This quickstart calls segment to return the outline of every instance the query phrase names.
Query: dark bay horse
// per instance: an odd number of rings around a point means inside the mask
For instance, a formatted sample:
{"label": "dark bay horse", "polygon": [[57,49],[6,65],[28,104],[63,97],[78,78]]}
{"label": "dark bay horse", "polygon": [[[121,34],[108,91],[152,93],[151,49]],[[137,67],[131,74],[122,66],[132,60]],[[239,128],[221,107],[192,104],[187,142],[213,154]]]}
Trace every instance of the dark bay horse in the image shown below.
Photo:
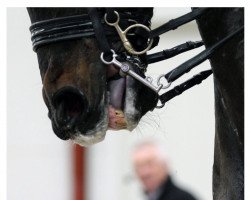
{"label": "dark bay horse", "polygon": [[[239,200],[244,199],[244,35],[240,34],[222,47],[215,55],[211,57],[210,62],[213,70],[214,78],[215,108],[215,144],[214,155],[213,178],[213,191],[214,199],[219,200],[229,199],[232,200]],[[232,31],[244,25],[244,8],[220,8],[212,10],[197,21],[201,36],[207,48],[225,36]]]}
{"label": "dark bay horse", "polygon": [[[127,128],[129,131],[134,129],[143,115],[149,110],[153,109],[157,101],[157,97],[155,93],[130,77],[116,79],[118,71],[111,64],[108,68],[100,59],[100,51],[95,37],[70,40],[44,45],[37,49],[37,54],[43,85],[43,98],[49,110],[49,116],[52,122],[52,126],[55,133],[60,139],[72,139],[77,143],[86,146],[99,142],[104,139],[107,129],[110,128],[117,130]],[[89,13],[86,8],[28,8],[29,15],[32,23],[43,20]],[[138,23],[143,23],[148,26],[154,10],[150,8],[146,9],[130,8],[125,11],[133,13],[134,17],[139,19]],[[112,48],[117,52],[125,51],[117,37],[111,36],[108,39]],[[137,73],[143,75],[143,71],[137,71]],[[118,9],[119,13],[124,11],[124,9]],[[100,14],[104,16],[104,12]]]}
{"label": "dark bay horse", "polygon": [[[43,94],[44,100],[49,110],[49,116],[52,122],[53,130],[60,139],[71,139],[82,145],[89,145],[103,140],[108,128],[119,130],[125,128],[132,130],[144,114],[155,107],[157,102],[157,97],[154,92],[130,77],[117,78],[118,71],[111,65],[107,67],[100,60],[100,51],[96,39],[92,37],[62,41],[52,44],[42,45],[36,50],[43,84]],[[239,34],[215,53],[210,60],[214,75],[215,95],[215,110],[216,124],[214,160],[213,181],[213,195],[215,200],[244,200],[244,38],[243,34]],[[197,21],[200,32],[206,47],[213,45],[225,36],[244,24],[244,10],[240,8],[213,8]],[[87,14],[87,9],[81,8],[28,8],[29,15],[32,23],[43,20],[82,14]],[[119,8],[119,12],[129,13],[133,16],[138,16],[138,22],[150,27],[150,20],[153,14],[153,8],[135,8],[123,9]],[[118,38],[111,35],[108,39],[112,48],[117,52],[125,51]],[[135,38],[138,43],[139,48],[145,41]],[[144,76],[143,71],[133,68],[139,75]],[[144,60],[143,55],[139,59]]]}

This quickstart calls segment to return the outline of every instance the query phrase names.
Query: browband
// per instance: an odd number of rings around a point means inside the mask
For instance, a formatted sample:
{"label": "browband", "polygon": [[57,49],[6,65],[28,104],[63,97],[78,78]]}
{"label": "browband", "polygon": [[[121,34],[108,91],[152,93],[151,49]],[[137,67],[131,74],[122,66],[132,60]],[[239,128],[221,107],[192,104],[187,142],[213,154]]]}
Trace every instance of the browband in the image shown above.
{"label": "browband", "polygon": [[[95,37],[95,33],[92,22],[88,14],[81,15],[77,15],[64,17],[55,18],[41,21],[33,23],[30,28],[32,45],[35,53],[39,47],[43,45],[54,43],[67,40],[84,38],[88,38]],[[126,13],[121,13],[120,18],[121,16],[121,27],[125,27],[131,24],[136,23],[140,19],[130,14]],[[108,36],[117,36],[117,33],[113,31],[112,27],[107,26],[103,19],[101,22],[105,30],[104,34]]]}

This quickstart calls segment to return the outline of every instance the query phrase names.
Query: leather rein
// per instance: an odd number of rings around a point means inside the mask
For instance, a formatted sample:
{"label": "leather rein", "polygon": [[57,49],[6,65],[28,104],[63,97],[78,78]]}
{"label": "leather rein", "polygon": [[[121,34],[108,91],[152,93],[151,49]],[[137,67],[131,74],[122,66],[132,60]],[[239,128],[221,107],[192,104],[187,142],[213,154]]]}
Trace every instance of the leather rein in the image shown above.
{"label": "leather rein", "polygon": [[[104,64],[116,66],[120,71],[119,75],[124,76],[128,75],[139,81],[158,94],[161,105],[155,108],[162,108],[166,102],[190,88],[200,83],[212,74],[212,69],[203,71],[177,86],[160,95],[159,92],[163,89],[167,89],[172,83],[198,65],[208,59],[221,47],[235,36],[244,30],[244,26],[238,29],[204,50],[197,55],[175,68],[166,74],[160,75],[157,80],[157,85],[154,84],[152,77],[142,77],[131,69],[132,64],[136,66],[145,72],[148,64],[158,62],[170,58],[179,54],[199,47],[205,44],[201,41],[191,42],[187,42],[170,49],[166,49],[157,53],[147,55],[146,53],[158,44],[160,35],[176,28],[200,17],[209,11],[211,8],[198,8],[182,16],[168,22],[153,30],[149,28],[151,22],[137,23],[143,19],[137,17],[130,13],[115,12],[114,8],[106,8],[104,16],[101,17],[97,8],[88,8],[88,14],[79,15],[49,19],[33,23],[30,28],[33,48],[35,52],[41,46],[62,41],[83,38],[96,38],[101,52],[100,58]],[[117,38],[117,34],[119,39],[122,43],[125,51],[121,52],[116,52],[111,48],[108,37]],[[144,42],[138,50],[130,42],[131,37],[133,42],[142,39]],[[167,85],[162,84],[161,81],[164,77],[167,82]]]}

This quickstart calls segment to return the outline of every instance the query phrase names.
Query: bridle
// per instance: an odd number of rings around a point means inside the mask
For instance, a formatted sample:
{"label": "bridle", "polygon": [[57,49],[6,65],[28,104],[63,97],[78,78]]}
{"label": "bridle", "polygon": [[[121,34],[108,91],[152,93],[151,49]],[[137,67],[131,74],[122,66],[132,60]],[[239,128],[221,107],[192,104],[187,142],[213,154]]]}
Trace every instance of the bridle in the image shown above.
{"label": "bridle", "polygon": [[[164,60],[170,58],[179,54],[199,47],[203,45],[203,41],[191,42],[187,42],[171,49],[167,49],[157,53],[146,55],[148,51],[158,44],[159,40],[159,35],[175,29],[182,25],[199,18],[210,10],[210,8],[198,8],[182,16],[172,20],[153,30],[147,26],[136,21],[142,21],[129,13],[120,13],[111,8],[106,8],[104,18],[100,17],[97,8],[88,8],[88,14],[57,18],[36,22],[31,25],[30,29],[32,37],[33,50],[36,51],[40,46],[67,40],[77,39],[86,37],[89,38],[94,37],[97,39],[100,51],[102,52],[100,57],[103,63],[107,65],[115,65],[120,71],[120,75],[124,76],[128,75],[139,81],[158,94],[161,105],[155,107],[160,108],[164,106],[166,102],[190,88],[200,83],[212,74],[212,70],[207,70],[203,71],[163,94],[159,95],[160,89],[167,89],[171,84],[184,74],[188,72],[196,66],[210,58],[214,52],[235,36],[244,30],[244,27],[241,27],[205,50],[172,70],[166,74],[160,75],[157,80],[157,85],[154,85],[152,77],[142,77],[132,70],[131,65],[137,66],[145,71],[147,67],[141,67],[146,65]],[[117,37],[117,33],[124,47],[125,52],[116,52],[111,48],[107,37]],[[144,50],[135,50],[128,37],[146,38],[146,43]],[[161,82],[162,78],[166,78],[167,84],[164,86]],[[126,27],[123,31],[121,24]]]}

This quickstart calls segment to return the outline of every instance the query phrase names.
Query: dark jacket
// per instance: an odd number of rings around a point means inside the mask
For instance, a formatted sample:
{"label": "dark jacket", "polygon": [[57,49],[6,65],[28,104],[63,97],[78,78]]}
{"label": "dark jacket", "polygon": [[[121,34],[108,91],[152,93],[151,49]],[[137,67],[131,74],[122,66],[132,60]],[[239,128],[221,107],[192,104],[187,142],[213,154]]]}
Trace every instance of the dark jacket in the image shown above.
{"label": "dark jacket", "polygon": [[161,194],[160,194],[158,199],[156,200],[196,200],[191,194],[177,187],[172,181],[170,177],[168,177],[167,181],[164,183],[161,189]]}

